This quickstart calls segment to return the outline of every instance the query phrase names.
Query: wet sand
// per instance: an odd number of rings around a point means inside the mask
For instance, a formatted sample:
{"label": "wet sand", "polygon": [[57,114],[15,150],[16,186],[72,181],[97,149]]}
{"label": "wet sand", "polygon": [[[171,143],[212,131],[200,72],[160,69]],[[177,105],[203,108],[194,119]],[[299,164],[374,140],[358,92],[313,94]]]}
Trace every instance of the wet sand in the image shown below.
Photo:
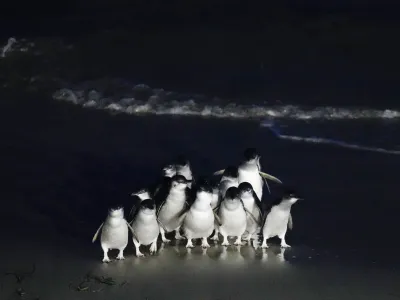
{"label": "wet sand", "polygon": [[[398,201],[393,195],[397,190],[400,159],[396,156],[362,152],[323,145],[311,145],[278,140],[256,123],[192,118],[111,116],[106,112],[86,110],[63,103],[30,99],[22,104],[11,101],[2,103],[1,118],[1,162],[3,175],[2,204],[0,230],[2,240],[0,250],[3,259],[0,272],[29,271],[35,263],[36,272],[18,285],[13,276],[2,276],[1,299],[19,299],[15,291],[20,286],[27,292],[26,299],[101,299],[106,298],[133,299],[264,299],[268,297],[288,299],[395,299],[400,297],[398,245],[396,238]],[[244,246],[239,251],[233,246],[224,251],[222,246],[213,247],[204,254],[201,248],[196,248],[189,254],[183,246],[167,246],[154,257],[135,258],[132,242],[127,250],[125,261],[103,264],[100,244],[90,244],[92,236],[105,217],[107,206],[117,202],[130,206],[129,193],[142,187],[152,181],[162,165],[178,152],[185,152],[192,160],[196,174],[208,174],[238,159],[242,148],[255,145],[263,155],[263,168],[298,189],[307,201],[293,206],[294,230],[288,234],[287,242],[293,246],[280,257],[278,248],[272,247],[267,253]],[[112,276],[118,282],[117,286],[93,285],[93,289],[104,287],[102,292],[78,292],[70,289],[69,284],[77,285],[89,271],[100,276]],[[118,286],[126,280],[127,284]]]}

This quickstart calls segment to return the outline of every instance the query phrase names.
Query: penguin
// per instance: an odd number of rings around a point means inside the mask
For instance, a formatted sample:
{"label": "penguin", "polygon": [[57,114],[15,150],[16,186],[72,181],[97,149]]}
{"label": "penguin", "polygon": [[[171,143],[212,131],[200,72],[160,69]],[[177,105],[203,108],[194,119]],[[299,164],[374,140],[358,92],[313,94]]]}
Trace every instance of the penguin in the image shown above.
{"label": "penguin", "polygon": [[217,221],[219,225],[221,224],[219,218],[216,214],[211,207],[212,193],[212,189],[210,184],[205,181],[201,184],[198,184],[197,186],[195,199],[188,209],[182,214],[183,220],[182,228],[184,235],[187,239],[186,248],[190,248],[194,247],[192,241],[192,239],[202,238],[202,248],[208,248],[211,246],[208,243],[207,238],[210,236],[214,229],[214,223]]}
{"label": "penguin", "polygon": [[112,249],[118,249],[119,253],[117,257],[118,260],[123,260],[124,258],[123,252],[126,247],[128,243],[128,229],[130,229],[133,235],[135,235],[133,229],[125,219],[124,216],[124,210],[121,206],[117,206],[109,209],[108,215],[105,221],[100,226],[93,237],[92,242],[95,242],[101,230],[101,236],[100,241],[104,256],[102,261],[106,263],[110,262],[108,255],[108,251]]}
{"label": "penguin", "polygon": [[[224,199],[226,191],[231,187],[238,187],[238,168],[235,166],[228,166],[223,172],[219,185],[219,195],[218,202],[217,206],[219,206],[223,199]],[[217,241],[219,240],[218,233],[219,229],[216,225],[214,234],[211,238],[212,240]],[[215,206],[213,209],[216,210]]]}
{"label": "penguin", "polygon": [[138,204],[147,199],[151,199],[152,198],[149,190],[150,189],[144,188],[140,190],[131,194],[132,197],[134,197],[134,203],[132,206],[128,216],[129,219],[132,219],[135,211]]}
{"label": "penguin", "polygon": [[229,246],[228,236],[236,236],[237,238],[234,244],[238,246],[243,245],[241,240],[242,236],[245,232],[247,224],[247,214],[255,220],[254,216],[246,209],[240,197],[239,190],[237,187],[230,187],[226,192],[224,199],[218,209],[218,215],[220,219],[221,224],[219,227],[219,231],[223,237],[223,246]]}
{"label": "penguin", "polygon": [[291,213],[291,208],[293,204],[302,199],[297,195],[293,189],[286,188],[282,196],[278,198],[265,210],[262,221],[261,225],[262,229],[263,241],[261,247],[264,248],[268,248],[267,239],[277,236],[281,239],[281,248],[291,247],[286,243],[285,236],[288,228],[291,229],[293,228],[293,223]]}
{"label": "penguin", "polygon": [[133,238],[133,242],[136,250],[136,257],[142,257],[144,256],[140,249],[140,245],[150,245],[150,253],[153,254],[157,251],[157,241],[160,231],[160,226],[156,216],[156,208],[153,200],[147,199],[141,202],[132,221],[131,225],[135,235]]}
{"label": "penguin", "polygon": [[151,199],[151,196],[149,190],[146,188],[144,188],[142,189],[137,192],[131,193],[131,196],[135,196],[139,198],[141,202],[142,201],[147,199]]}
{"label": "penguin", "polygon": [[171,241],[165,237],[165,233],[170,232],[175,230],[175,237],[178,241],[183,238],[180,234],[179,230],[182,222],[179,218],[183,211],[185,211],[189,205],[188,203],[189,193],[188,182],[184,176],[180,175],[174,175],[171,179],[168,190],[163,195],[159,193],[157,197],[157,202],[160,203],[157,210],[157,216],[159,220],[165,228],[161,227],[160,229],[162,240],[165,244]]}
{"label": "penguin", "polygon": [[193,176],[190,163],[186,157],[182,155],[181,155],[176,158],[174,165],[176,172],[177,175],[181,175],[185,177],[188,181],[188,187],[191,188],[192,186],[193,180]]}
{"label": "penguin", "polygon": [[239,191],[239,196],[242,201],[244,206],[253,216],[247,216],[247,222],[245,234],[241,238],[247,241],[250,245],[251,239],[258,240],[258,235],[261,229],[262,210],[261,201],[259,200],[250,183],[246,182],[242,182],[238,187]]}
{"label": "penguin", "polygon": [[224,171],[221,179],[220,182],[219,189],[220,187],[220,202],[224,199],[226,191],[231,187],[234,186],[234,187],[238,187],[239,183],[238,178],[239,175],[237,166],[228,166]]}
{"label": "penguin", "polygon": [[163,175],[163,177],[167,177],[172,178],[175,174],[176,176],[176,169],[174,165],[170,164],[169,164],[165,166],[164,167],[162,171]]}
{"label": "penguin", "polygon": [[219,196],[220,193],[219,182],[213,181],[212,183],[211,181],[212,194],[211,205],[212,209],[214,209],[218,206],[220,201]]}
{"label": "penguin", "polygon": [[[275,177],[271,175],[261,171],[260,159],[261,157],[255,148],[248,148],[243,152],[244,159],[238,167],[238,183],[249,182],[252,186],[260,202],[262,199],[264,179],[266,183],[269,190],[269,188],[266,179],[282,184],[282,181]],[[218,175],[223,174],[224,170],[221,170],[214,173],[214,175]]]}

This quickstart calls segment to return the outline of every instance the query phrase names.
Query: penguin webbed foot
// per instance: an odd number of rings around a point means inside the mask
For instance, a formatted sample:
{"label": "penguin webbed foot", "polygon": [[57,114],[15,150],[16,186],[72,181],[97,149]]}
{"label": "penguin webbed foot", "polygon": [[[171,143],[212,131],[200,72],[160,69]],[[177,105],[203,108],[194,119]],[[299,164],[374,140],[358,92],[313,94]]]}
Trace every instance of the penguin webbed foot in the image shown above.
{"label": "penguin webbed foot", "polygon": [[155,254],[157,251],[157,241],[156,241],[152,243],[149,250],[150,252],[150,254]]}
{"label": "penguin webbed foot", "polygon": [[186,243],[186,248],[193,248],[194,246],[191,239],[188,238],[187,245]]}
{"label": "penguin webbed foot", "polygon": [[243,244],[241,240],[241,236],[238,236],[235,242],[234,243],[235,246],[242,246]]}
{"label": "penguin webbed foot", "polygon": [[180,234],[179,230],[176,230],[175,235],[175,239],[178,240],[182,240],[185,238]]}
{"label": "penguin webbed foot", "polygon": [[138,250],[136,254],[137,257],[144,257],[144,254]]}
{"label": "penguin webbed foot", "polygon": [[102,262],[104,263],[108,263],[112,261],[107,257],[106,257],[104,258],[103,258]]}
{"label": "penguin webbed foot", "polygon": [[217,242],[219,240],[218,233],[215,233],[210,239]]}
{"label": "penguin webbed foot", "polygon": [[281,248],[289,248],[292,247],[285,242],[281,242]]}
{"label": "penguin webbed foot", "polygon": [[170,243],[171,241],[171,240],[166,238],[162,238],[162,242],[165,243]]}
{"label": "penguin webbed foot", "polygon": [[261,246],[261,248],[265,249],[270,247],[268,245],[266,241],[266,240],[264,240]]}
{"label": "penguin webbed foot", "polygon": [[203,238],[202,241],[201,247],[204,248],[210,248],[210,246],[207,240],[207,238]]}

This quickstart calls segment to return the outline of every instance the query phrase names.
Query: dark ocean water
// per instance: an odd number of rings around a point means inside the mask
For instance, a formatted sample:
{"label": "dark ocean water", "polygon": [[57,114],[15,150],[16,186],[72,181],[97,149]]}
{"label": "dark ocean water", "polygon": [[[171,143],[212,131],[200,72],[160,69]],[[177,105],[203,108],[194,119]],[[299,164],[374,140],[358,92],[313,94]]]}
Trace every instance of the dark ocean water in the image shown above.
{"label": "dark ocean water", "polygon": [[[286,239],[293,247],[285,257],[310,266],[311,252],[330,254],[328,260],[334,265],[377,263],[392,271],[399,267],[397,234],[398,186],[400,159],[400,114],[397,90],[390,72],[378,73],[380,66],[368,72],[345,60],[342,64],[329,59],[329,53],[300,64],[284,62],[284,54],[264,65],[243,46],[239,50],[226,53],[222,43],[211,52],[212,43],[199,43],[171,45],[179,39],[171,36],[152,40],[148,37],[146,47],[124,32],[103,33],[78,40],[55,38],[17,39],[16,50],[0,60],[3,81],[0,115],[2,190],[2,227],[12,245],[13,233],[26,228],[45,240],[47,232],[35,232],[35,228],[44,225],[62,237],[86,246],[111,205],[122,202],[128,211],[132,201],[129,194],[155,181],[162,166],[179,153],[184,153],[190,158],[195,175],[207,175],[239,160],[243,149],[256,146],[262,154],[262,167],[298,190],[306,200],[293,206],[294,229]],[[220,39],[235,40],[224,35],[208,37],[213,41]],[[216,55],[195,56],[208,51]],[[243,63],[238,63],[237,57],[247,57]],[[310,62],[325,59],[325,65]],[[101,250],[95,245],[91,254]],[[273,193],[278,190],[279,186],[272,186]]]}

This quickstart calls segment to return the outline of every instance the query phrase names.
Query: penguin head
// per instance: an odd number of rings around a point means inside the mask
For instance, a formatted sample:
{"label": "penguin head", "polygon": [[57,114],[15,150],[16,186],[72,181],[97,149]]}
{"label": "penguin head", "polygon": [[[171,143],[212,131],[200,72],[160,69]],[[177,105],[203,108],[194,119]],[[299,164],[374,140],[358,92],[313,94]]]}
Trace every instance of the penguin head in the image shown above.
{"label": "penguin head", "polygon": [[226,209],[231,210],[237,209],[240,204],[239,191],[240,190],[236,187],[229,187],[225,194],[224,201],[224,205]]}
{"label": "penguin head", "polygon": [[175,159],[175,165],[182,167],[184,166],[188,166],[189,164],[189,162],[186,156],[182,154],[178,155]]}
{"label": "penguin head", "polygon": [[151,214],[155,213],[155,205],[154,201],[150,199],[145,199],[147,200],[143,200],[140,204],[140,210],[145,213],[147,214]]}
{"label": "penguin head", "polygon": [[118,206],[111,207],[109,210],[109,216],[110,216],[114,218],[123,218],[124,216],[124,208],[120,205],[116,205]]}
{"label": "penguin head", "polygon": [[212,185],[209,180],[208,180],[205,178],[200,178],[197,183],[197,193],[207,193],[211,194],[213,193],[213,189]]}
{"label": "penguin head", "polygon": [[302,199],[294,189],[290,188],[285,188],[282,197],[282,202],[286,202],[290,204],[293,204]]}
{"label": "penguin head", "polygon": [[261,157],[256,148],[248,148],[243,152],[244,156],[245,162],[252,163],[256,163],[259,167],[259,162]]}
{"label": "penguin head", "polygon": [[210,183],[212,190],[213,194],[217,194],[218,196],[219,192],[219,182],[214,180],[210,182]]}
{"label": "penguin head", "polygon": [[173,177],[176,173],[175,167],[171,164],[166,165],[163,169],[163,176],[166,177]]}
{"label": "penguin head", "polygon": [[239,199],[239,189],[237,187],[231,186],[233,187],[228,188],[225,194],[225,200],[229,201],[233,201]]}
{"label": "penguin head", "polygon": [[248,182],[241,182],[238,187],[240,196],[249,196],[253,194],[253,189],[252,185]]}
{"label": "penguin head", "polygon": [[238,167],[234,166],[228,166],[224,171],[222,177],[228,178],[232,178],[234,179],[238,178],[239,174],[238,171]]}
{"label": "penguin head", "polygon": [[149,190],[145,188],[144,188],[140,190],[131,194],[131,196],[136,196],[140,198],[142,200],[150,198]]}
{"label": "penguin head", "polygon": [[188,180],[182,175],[174,175],[171,179],[171,188],[176,189],[182,190],[186,189],[186,188],[188,184]]}

